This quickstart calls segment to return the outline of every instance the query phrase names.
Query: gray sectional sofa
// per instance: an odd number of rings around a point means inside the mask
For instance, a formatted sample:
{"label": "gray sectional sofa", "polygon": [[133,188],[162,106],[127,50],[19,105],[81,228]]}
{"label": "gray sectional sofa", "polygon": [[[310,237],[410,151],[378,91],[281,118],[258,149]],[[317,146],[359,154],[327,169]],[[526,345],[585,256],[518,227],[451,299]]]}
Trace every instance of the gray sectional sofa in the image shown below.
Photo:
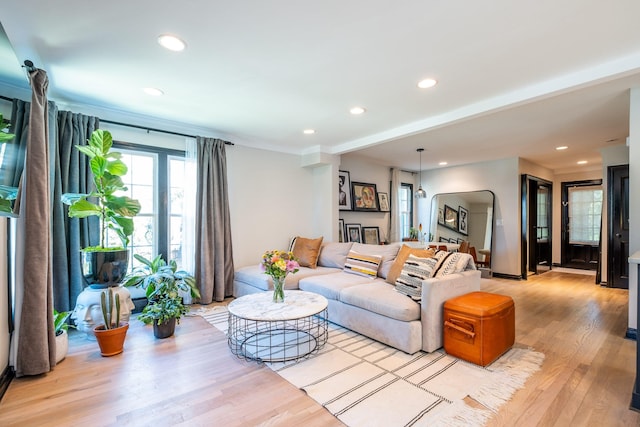
{"label": "gray sectional sofa", "polygon": [[[430,353],[443,346],[443,304],[448,299],[480,289],[480,273],[471,262],[465,271],[422,280],[421,301],[416,301],[397,291],[395,286],[385,280],[396,259],[401,244],[381,245],[371,245],[356,243],[324,243],[320,249],[316,268],[302,267],[297,273],[288,275],[285,284],[285,289],[298,289],[323,295],[328,301],[328,316],[330,321],[410,354],[423,350]],[[234,297],[250,294],[274,289],[270,277],[263,273],[259,265],[239,268],[235,273],[234,284]],[[365,254],[382,256],[376,279],[346,272],[344,266],[350,251]]]}

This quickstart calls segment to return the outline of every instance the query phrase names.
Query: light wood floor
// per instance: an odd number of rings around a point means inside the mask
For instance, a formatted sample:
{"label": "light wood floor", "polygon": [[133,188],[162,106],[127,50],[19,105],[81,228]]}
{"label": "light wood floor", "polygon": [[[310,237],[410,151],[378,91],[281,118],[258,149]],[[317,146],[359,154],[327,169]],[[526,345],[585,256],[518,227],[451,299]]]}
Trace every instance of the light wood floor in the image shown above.
{"label": "light wood floor", "polygon": [[[126,341],[124,354],[115,357],[101,358],[96,342],[89,341],[77,333],[72,336],[69,356],[50,373],[36,378],[14,379],[0,404],[0,426],[174,426],[338,426],[342,424],[314,401],[264,366],[239,360],[230,354],[223,334],[198,317],[183,318],[174,338],[155,340],[150,327],[133,320]],[[489,426],[640,426],[640,414],[628,409],[635,376],[635,342],[623,339],[627,325],[628,291],[603,288],[594,285],[592,276],[550,272],[525,281],[483,280],[482,290],[511,295],[516,303],[516,341],[546,354],[542,370],[530,378],[524,389],[518,391],[490,422]]]}

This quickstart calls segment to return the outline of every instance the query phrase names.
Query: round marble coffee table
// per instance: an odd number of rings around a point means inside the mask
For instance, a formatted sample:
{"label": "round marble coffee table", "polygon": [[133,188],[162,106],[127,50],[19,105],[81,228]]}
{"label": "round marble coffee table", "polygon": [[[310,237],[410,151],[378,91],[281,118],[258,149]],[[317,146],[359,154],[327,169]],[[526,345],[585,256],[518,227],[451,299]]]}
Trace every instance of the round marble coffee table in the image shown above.
{"label": "round marble coffee table", "polygon": [[325,345],[328,337],[327,324],[327,313],[328,301],[323,296],[309,292],[292,290],[286,290],[284,303],[272,303],[273,291],[268,291],[244,296],[236,299],[228,305],[229,317],[228,344],[233,354],[241,358],[263,362],[280,362],[301,359],[317,352]]}

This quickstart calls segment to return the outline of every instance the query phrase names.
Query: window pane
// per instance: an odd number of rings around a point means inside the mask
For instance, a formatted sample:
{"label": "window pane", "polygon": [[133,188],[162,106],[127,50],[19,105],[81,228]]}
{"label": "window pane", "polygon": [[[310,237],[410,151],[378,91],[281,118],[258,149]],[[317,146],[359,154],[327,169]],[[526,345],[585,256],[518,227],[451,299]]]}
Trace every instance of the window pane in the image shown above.
{"label": "window pane", "polygon": [[587,187],[577,187],[569,188],[569,240],[571,244],[580,244],[597,245],[600,240],[600,226],[601,218],[603,193],[600,186],[591,186]]}

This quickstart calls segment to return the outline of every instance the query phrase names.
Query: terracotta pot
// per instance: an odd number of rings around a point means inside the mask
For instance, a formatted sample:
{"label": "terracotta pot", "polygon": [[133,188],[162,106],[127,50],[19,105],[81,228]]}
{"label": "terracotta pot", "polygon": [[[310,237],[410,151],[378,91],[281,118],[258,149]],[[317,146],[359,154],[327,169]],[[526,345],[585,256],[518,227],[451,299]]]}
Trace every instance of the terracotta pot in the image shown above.
{"label": "terracotta pot", "polygon": [[154,336],[160,339],[168,338],[174,334],[175,330],[176,319],[172,318],[167,321],[162,323],[159,325],[155,321],[153,322]]}
{"label": "terracotta pot", "polygon": [[94,328],[94,333],[100,347],[101,355],[107,357],[119,354],[123,352],[123,347],[129,325],[130,324],[121,322],[119,328],[105,329],[103,324]]}

